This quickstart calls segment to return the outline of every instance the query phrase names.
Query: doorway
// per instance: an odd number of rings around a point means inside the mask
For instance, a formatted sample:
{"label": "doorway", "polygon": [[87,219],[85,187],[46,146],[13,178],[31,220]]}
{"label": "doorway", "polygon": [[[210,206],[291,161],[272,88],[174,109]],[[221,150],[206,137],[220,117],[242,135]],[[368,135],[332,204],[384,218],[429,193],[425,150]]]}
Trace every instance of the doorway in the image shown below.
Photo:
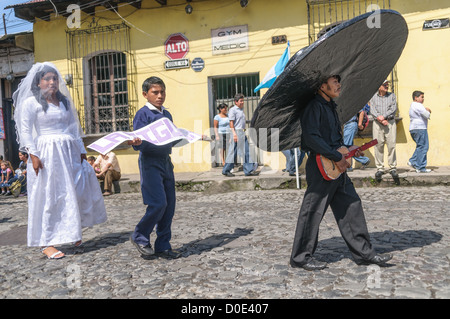
{"label": "doorway", "polygon": [[12,82],[4,80],[2,81],[3,83],[1,92],[3,92],[2,100],[3,110],[3,115],[5,136],[4,145],[5,160],[10,161],[15,170],[20,164],[20,160],[18,156],[19,146],[17,142],[14,117],[14,109],[12,97],[12,93],[16,91],[20,82],[24,76],[15,78]]}
{"label": "doorway", "polygon": [[[224,103],[228,106],[229,110],[234,104],[234,96],[238,93],[244,94],[244,111],[246,118],[246,127],[248,130],[254,112],[257,107],[260,100],[260,93],[258,90],[255,94],[254,90],[259,83],[259,73],[252,73],[250,74],[234,75],[213,77],[209,79],[210,91],[210,127],[214,128],[214,116],[219,113],[217,108],[219,104]],[[219,149],[215,147],[215,143],[211,143],[212,147],[212,167],[222,166],[220,159]],[[256,148],[249,137],[248,139],[250,148]],[[257,157],[256,159],[259,164],[261,160],[259,152],[255,152]],[[214,135],[214,130],[212,129],[210,134]]]}

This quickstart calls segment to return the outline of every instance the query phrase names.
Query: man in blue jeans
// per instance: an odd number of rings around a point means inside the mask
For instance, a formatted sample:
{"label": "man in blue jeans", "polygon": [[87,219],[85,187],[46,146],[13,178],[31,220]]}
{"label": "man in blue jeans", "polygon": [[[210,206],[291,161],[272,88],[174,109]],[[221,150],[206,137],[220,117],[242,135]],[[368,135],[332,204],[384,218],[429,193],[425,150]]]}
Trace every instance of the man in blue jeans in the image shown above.
{"label": "man in blue jeans", "polygon": [[234,159],[237,155],[244,156],[243,171],[246,176],[255,176],[259,174],[255,171],[257,167],[257,163],[253,163],[249,153],[249,146],[247,138],[245,134],[246,117],[243,110],[244,102],[244,96],[241,94],[236,94],[234,98],[234,106],[229,110],[228,115],[230,122],[230,127],[232,134],[231,142],[223,169],[222,174],[228,177],[234,177],[235,175],[230,172],[234,167]]}
{"label": "man in blue jeans", "polygon": [[[286,170],[289,174],[289,176],[296,176],[296,165],[298,169],[300,167],[302,163],[306,153],[302,150],[300,148],[296,148],[294,149],[290,149],[281,151],[286,158]],[[297,154],[297,163],[295,163],[295,151]]]}
{"label": "man in blue jeans", "polygon": [[[366,105],[358,114],[353,116],[349,121],[344,124],[343,135],[344,145],[349,145],[349,146],[353,145],[353,141],[356,134],[359,128],[362,129],[362,120],[363,112],[368,113],[369,111],[369,107],[366,103]],[[365,156],[360,156],[358,157],[353,157],[356,161],[362,164],[361,169],[365,169],[370,163],[370,159]],[[352,171],[351,167],[346,170],[348,171]]]}
{"label": "man in blue jeans", "polygon": [[413,101],[409,109],[410,123],[409,130],[412,137],[416,144],[416,149],[412,156],[409,160],[407,164],[416,169],[416,172],[421,173],[427,173],[431,172],[431,169],[426,169],[427,161],[427,154],[429,147],[429,142],[427,128],[428,121],[430,118],[431,110],[423,105],[424,99],[424,93],[420,91],[414,91],[412,95]]}

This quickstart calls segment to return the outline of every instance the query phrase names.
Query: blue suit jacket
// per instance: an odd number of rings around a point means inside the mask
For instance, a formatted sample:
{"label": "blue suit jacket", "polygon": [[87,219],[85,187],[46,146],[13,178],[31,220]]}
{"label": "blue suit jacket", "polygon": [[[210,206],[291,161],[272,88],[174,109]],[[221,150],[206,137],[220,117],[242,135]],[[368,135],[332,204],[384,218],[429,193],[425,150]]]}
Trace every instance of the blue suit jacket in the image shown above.
{"label": "blue suit jacket", "polygon": [[[163,114],[155,110],[150,110],[146,105],[137,111],[133,122],[133,126],[134,130],[137,130],[148,125],[149,124],[164,117],[168,118],[173,122],[171,114],[166,110],[163,111]],[[171,154],[172,150],[172,143],[160,146],[155,145],[147,141],[142,141],[142,144],[138,146],[133,146],[134,149],[140,151],[142,156],[149,157],[165,157]]]}
{"label": "blue suit jacket", "polygon": [[[141,191],[143,198],[144,204],[149,205],[153,208],[160,205],[166,205],[166,203],[175,201],[175,197],[170,195],[175,192],[175,186],[173,169],[173,165],[170,159],[170,155],[172,150],[172,143],[160,146],[155,145],[147,141],[142,141],[142,145],[132,147],[140,152],[139,161]],[[133,121],[133,125],[135,130],[142,128],[155,121],[165,117],[172,121],[172,115],[165,109],[162,114],[155,110],[150,110],[146,105],[137,112]],[[155,189],[164,185],[162,189]],[[162,178],[166,182],[161,182]],[[164,192],[165,196],[161,195]]]}

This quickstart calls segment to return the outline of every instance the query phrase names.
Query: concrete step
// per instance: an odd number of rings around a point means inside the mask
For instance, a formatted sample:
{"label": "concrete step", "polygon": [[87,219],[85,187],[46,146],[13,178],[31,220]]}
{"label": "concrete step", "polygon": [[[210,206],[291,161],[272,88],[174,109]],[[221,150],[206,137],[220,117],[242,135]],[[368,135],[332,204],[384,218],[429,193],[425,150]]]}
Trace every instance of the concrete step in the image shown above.
{"label": "concrete step", "polygon": [[[221,174],[221,168],[214,168],[206,172],[197,172],[175,173],[176,187],[178,191],[189,191],[213,193],[218,193],[245,190],[293,189],[297,188],[297,181],[295,176],[289,176],[289,174],[281,171],[274,171],[264,167],[259,167],[260,175],[246,177],[242,171],[235,172],[235,177],[227,177]],[[399,176],[398,180],[394,180],[388,172],[384,174],[380,183],[375,180],[376,168],[356,169],[347,173],[356,187],[384,187],[407,186],[417,186],[450,185],[450,167],[446,166],[442,167],[430,167],[433,171],[429,173],[417,173],[408,167],[402,167],[397,169]],[[119,182],[121,192],[140,192],[140,180],[138,174],[124,174]],[[307,186],[304,169],[301,168],[299,178],[299,188],[305,189]]]}

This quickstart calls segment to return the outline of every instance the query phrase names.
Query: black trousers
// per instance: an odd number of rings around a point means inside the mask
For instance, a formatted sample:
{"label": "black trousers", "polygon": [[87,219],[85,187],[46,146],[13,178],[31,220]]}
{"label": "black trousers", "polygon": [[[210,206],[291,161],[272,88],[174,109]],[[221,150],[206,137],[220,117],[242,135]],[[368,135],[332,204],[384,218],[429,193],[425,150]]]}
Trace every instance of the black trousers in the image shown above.
{"label": "black trousers", "polygon": [[352,254],[355,261],[359,261],[372,258],[375,254],[371,244],[366,222],[361,201],[355,189],[353,184],[347,174],[343,174],[337,179],[333,181],[326,181],[322,176],[319,170],[316,161],[315,156],[311,155],[308,159],[306,165],[306,178],[308,186],[304,196],[298,219],[290,261],[300,266],[309,262],[316,249],[318,241],[319,226],[328,207],[331,207],[341,234]]}

